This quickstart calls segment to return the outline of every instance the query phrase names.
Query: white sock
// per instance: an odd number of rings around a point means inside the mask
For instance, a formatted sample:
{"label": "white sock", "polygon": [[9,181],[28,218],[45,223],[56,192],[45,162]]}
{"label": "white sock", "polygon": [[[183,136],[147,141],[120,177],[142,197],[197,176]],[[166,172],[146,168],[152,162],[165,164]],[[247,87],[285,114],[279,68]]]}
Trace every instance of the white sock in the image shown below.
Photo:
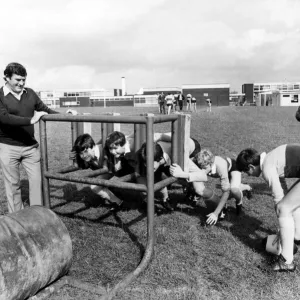
{"label": "white sock", "polygon": [[280,217],[278,218],[279,222],[280,232],[280,237],[282,249],[281,255],[286,259],[286,263],[288,264],[292,263],[293,259],[294,236],[295,227],[294,225],[294,221],[292,216],[288,217]]}

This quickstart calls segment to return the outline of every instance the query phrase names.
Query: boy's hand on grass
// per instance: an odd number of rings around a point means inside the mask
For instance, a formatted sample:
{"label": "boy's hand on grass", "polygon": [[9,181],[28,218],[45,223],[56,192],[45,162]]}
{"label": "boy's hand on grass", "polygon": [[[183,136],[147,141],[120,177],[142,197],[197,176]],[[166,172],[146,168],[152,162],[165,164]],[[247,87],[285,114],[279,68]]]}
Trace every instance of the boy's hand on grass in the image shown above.
{"label": "boy's hand on grass", "polygon": [[173,177],[178,178],[182,178],[183,173],[184,173],[180,166],[174,163],[174,165],[173,163],[170,167],[170,173]]}
{"label": "boy's hand on grass", "polygon": [[211,213],[207,215],[208,219],[207,217],[206,223],[209,225],[215,225],[217,223],[218,217],[216,214],[212,213]]}

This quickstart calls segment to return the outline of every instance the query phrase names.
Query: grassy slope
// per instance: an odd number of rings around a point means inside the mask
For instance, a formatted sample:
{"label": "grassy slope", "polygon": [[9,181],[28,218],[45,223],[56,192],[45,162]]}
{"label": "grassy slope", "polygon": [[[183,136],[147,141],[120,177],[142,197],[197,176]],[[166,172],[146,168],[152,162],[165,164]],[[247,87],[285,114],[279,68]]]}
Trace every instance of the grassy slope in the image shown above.
{"label": "grassy slope", "polygon": [[[270,193],[262,179],[243,177],[244,181],[250,183],[256,192],[251,202],[246,199],[244,213],[238,219],[235,215],[234,202],[230,201],[230,208],[226,220],[213,227],[205,227],[201,225],[205,216],[205,206],[195,209],[185,203],[181,188],[176,185],[170,188],[171,199],[178,202],[178,209],[172,214],[163,214],[155,217],[156,238],[155,255],[148,269],[124,291],[118,295],[117,299],[284,299],[300,299],[298,271],[293,274],[274,274],[269,271],[270,257],[261,248],[260,239],[276,230],[276,219]],[[51,199],[54,210],[59,214],[66,225],[72,238],[74,250],[74,257],[70,275],[84,281],[109,287],[114,285],[138,265],[146,245],[146,218],[134,196],[126,196],[126,209],[116,214],[111,214],[99,198],[91,194],[87,186],[51,180]],[[253,147],[260,151],[268,151],[281,144],[298,142],[299,123],[294,118],[295,108],[251,107],[214,108],[211,114],[202,111],[192,115],[191,135],[199,140],[202,146],[210,148],[215,154],[233,157],[246,147]],[[50,169],[68,164],[68,152],[70,148],[70,132],[68,123],[51,123],[48,127]],[[51,296],[51,300],[66,299],[98,299],[97,296],[71,288],[65,288],[57,295]],[[122,108],[122,115],[145,113],[145,109]],[[6,212],[3,182],[0,181],[2,205],[2,212]],[[97,139],[100,135],[99,125],[94,125],[93,136]],[[28,196],[27,182],[22,180],[24,199]],[[134,129],[131,125],[122,125],[121,129],[127,133]],[[169,131],[168,125],[158,125],[156,131]],[[219,194],[218,181],[212,180],[208,183],[217,189]],[[156,113],[156,109],[146,109],[147,111]],[[92,113],[104,113],[100,109]],[[112,112],[117,108],[105,110]]]}

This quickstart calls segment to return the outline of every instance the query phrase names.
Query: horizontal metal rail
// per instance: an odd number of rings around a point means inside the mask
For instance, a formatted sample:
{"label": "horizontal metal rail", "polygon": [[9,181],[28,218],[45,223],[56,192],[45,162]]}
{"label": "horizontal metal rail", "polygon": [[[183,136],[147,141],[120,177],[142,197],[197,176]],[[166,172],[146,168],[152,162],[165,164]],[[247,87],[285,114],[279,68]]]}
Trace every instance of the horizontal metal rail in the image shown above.
{"label": "horizontal metal rail", "polygon": [[155,192],[160,190],[165,187],[176,182],[179,179],[172,177],[168,177],[170,178],[167,178],[161,181],[154,184],[154,190]]}
{"label": "horizontal metal rail", "polygon": [[147,191],[147,187],[145,185],[141,184],[130,183],[124,182],[118,182],[114,180],[110,180],[94,178],[87,178],[80,176],[66,174],[62,174],[46,171],[45,170],[44,175],[46,178],[59,180],[71,182],[84,183],[94,185],[102,185],[100,186],[119,188],[138,191],[146,192]]}
{"label": "horizontal metal rail", "polygon": [[147,121],[145,117],[141,116],[132,116],[132,117],[104,115],[80,115],[72,116],[74,115],[54,114],[47,114],[49,115],[44,115],[41,119],[44,121],[48,121],[69,122],[74,122],[72,121],[81,122],[89,122],[102,123],[100,122],[109,123],[127,123],[131,124],[133,123],[142,124],[146,124]]}
{"label": "horizontal metal rail", "polygon": [[[42,120],[45,121],[49,121],[68,122],[72,122],[76,121],[77,122],[108,123],[117,123],[140,124],[147,124],[147,116],[123,116],[101,115],[78,115],[54,114],[43,115]],[[153,116],[153,123],[159,123],[172,122],[178,119],[178,115],[168,115],[166,116]]]}

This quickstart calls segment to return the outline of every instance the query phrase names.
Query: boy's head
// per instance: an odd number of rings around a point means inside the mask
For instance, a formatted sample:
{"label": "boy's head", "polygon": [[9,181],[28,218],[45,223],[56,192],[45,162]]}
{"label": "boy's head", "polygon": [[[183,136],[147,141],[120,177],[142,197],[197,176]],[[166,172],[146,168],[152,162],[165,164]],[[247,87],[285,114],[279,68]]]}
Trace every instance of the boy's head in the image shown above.
{"label": "boy's head", "polygon": [[95,143],[92,137],[88,134],[84,134],[79,136],[78,136],[74,144],[73,149],[80,158],[85,161],[88,162],[95,157]]}
{"label": "boy's head", "polygon": [[214,162],[215,158],[214,154],[208,149],[203,148],[199,153],[197,153],[193,159],[193,160],[199,168],[206,171],[206,173],[209,173]]}
{"label": "boy's head", "polygon": [[114,131],[107,136],[105,143],[105,149],[111,154],[115,157],[117,158],[125,154],[125,149],[126,139],[125,135],[121,132],[117,131]]}
{"label": "boy's head", "polygon": [[258,151],[252,148],[248,148],[242,151],[241,151],[237,158],[236,162],[237,168],[240,172],[244,172],[251,176],[255,176],[257,177],[259,176],[261,172],[260,163],[260,155]]}
{"label": "boy's head", "polygon": [[[154,165],[154,173],[158,168],[158,167],[164,163],[163,151],[161,146],[157,143],[153,143],[153,147]],[[140,151],[143,164],[146,165],[147,155],[147,150],[146,143],[144,143],[141,147]]]}

